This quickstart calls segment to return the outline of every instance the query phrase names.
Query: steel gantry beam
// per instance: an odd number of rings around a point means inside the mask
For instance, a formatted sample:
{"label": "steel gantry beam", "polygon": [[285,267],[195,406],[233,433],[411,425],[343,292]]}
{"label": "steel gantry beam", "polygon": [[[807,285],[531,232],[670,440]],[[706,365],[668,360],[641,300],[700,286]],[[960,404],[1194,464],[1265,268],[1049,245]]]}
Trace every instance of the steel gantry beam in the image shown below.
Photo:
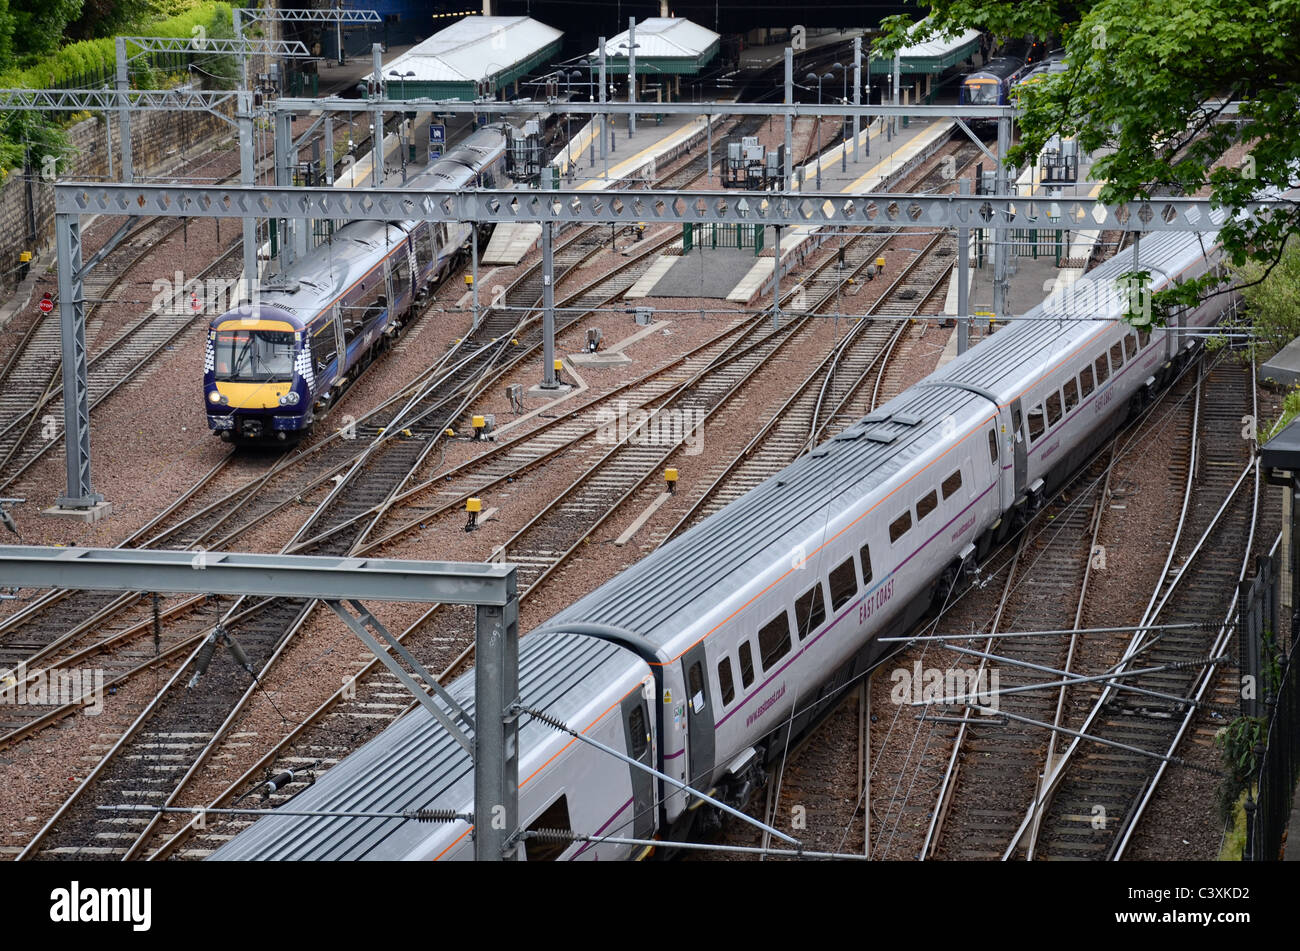
{"label": "steel gantry beam", "polygon": [[135,47],[136,51],[128,55],[128,60],[151,53],[176,53],[266,55],[299,58],[312,58],[312,54],[301,41],[290,41],[259,38],[153,37],[122,36],[118,38],[126,45]]}
{"label": "steel gantry beam", "polygon": [[[744,103],[728,101],[644,103],[632,102],[571,102],[556,100],[436,100],[425,97],[393,100],[370,100],[367,105],[390,111],[404,111],[486,115],[549,114],[557,111],[577,115],[593,115],[647,113],[678,115],[790,116],[794,118],[822,116],[851,116],[865,117],[897,115],[918,118],[996,119],[1014,117],[1015,107],[991,105],[911,105],[835,103]],[[334,112],[357,112],[357,100],[337,97],[312,98],[282,97],[274,103],[275,110],[298,113],[323,111]]]}
{"label": "steel gantry beam", "polygon": [[203,111],[214,112],[227,121],[232,121],[218,112],[224,106],[235,101],[236,91],[207,91],[183,87],[169,90],[65,89],[28,89],[8,88],[0,89],[0,111],[23,110],[50,111],[104,111],[124,108],[136,110]]}
{"label": "steel gantry beam", "polygon": [[[962,196],[901,193],[806,193],[611,189],[596,193],[575,190],[431,189],[374,188],[347,190],[316,187],[254,187],[145,184],[57,183],[54,188],[56,214],[129,214],[167,216],[326,218],[381,221],[412,219],[443,221],[567,223],[761,223],[773,226],[887,226],[950,228],[1031,227],[1047,230],[1095,229],[1143,232],[1200,232],[1216,230],[1225,222],[1228,213],[1208,199],[1166,198],[1109,206],[1088,198],[1047,200],[1009,195]],[[1286,201],[1257,201],[1242,212],[1253,217],[1291,208]]]}
{"label": "steel gantry beam", "polygon": [[381,23],[382,19],[376,10],[364,9],[342,9],[338,8],[318,9],[236,8],[246,22],[250,22],[258,20],[269,21],[340,23]]}
{"label": "steel gantry beam", "polygon": [[[510,845],[518,833],[518,585],[515,565],[492,563],[463,563],[362,558],[214,552],[39,547],[0,545],[0,586],[170,593],[197,592],[235,596],[322,599],[470,755],[475,773],[475,856],[480,860],[516,859],[520,850]],[[465,604],[476,608],[475,707],[469,714],[384,627],[365,606],[365,601]],[[399,656],[433,692],[428,694],[399,662]]]}

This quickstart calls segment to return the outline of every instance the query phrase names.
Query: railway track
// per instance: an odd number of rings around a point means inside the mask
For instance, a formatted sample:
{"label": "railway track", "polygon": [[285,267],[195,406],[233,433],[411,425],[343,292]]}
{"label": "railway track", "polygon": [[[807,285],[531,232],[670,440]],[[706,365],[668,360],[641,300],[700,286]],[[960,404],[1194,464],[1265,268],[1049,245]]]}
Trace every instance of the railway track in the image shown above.
{"label": "railway track", "polygon": [[[873,408],[878,397],[886,363],[908,325],[905,318],[912,316],[936,293],[951,269],[951,261],[936,264],[935,253],[947,245],[944,238],[936,235],[906,266],[820,365],[814,369],[741,452],[698,484],[702,487],[685,513],[671,529],[651,537],[660,545],[748,492],[813,448],[851,415],[854,419]],[[792,294],[796,300],[811,287],[817,298],[804,309],[809,314],[837,311],[841,304],[841,288],[847,281],[859,281],[862,275],[901,233],[853,235],[841,254],[826,261]],[[900,314],[896,298],[900,291],[908,294]],[[897,319],[876,320],[887,313]],[[870,404],[863,408],[861,396]]]}
{"label": "railway track", "polygon": [[[1256,412],[1253,372],[1240,364],[1223,363],[1208,371],[1202,384],[1206,392],[1199,415],[1196,455],[1188,481],[1186,517],[1140,627],[1119,658],[1104,665],[1107,672],[1149,671],[1122,679],[1127,691],[1113,686],[1072,688],[1091,701],[1089,712],[1077,729],[1110,745],[1073,740],[1063,754],[1038,800],[1048,801],[1031,815],[1041,815],[1035,836],[1023,843],[1026,858],[1111,860],[1121,857],[1138,818],[1168,765],[1178,765],[1176,747],[1216,670],[1204,661],[1225,654],[1238,585],[1248,574],[1258,522],[1259,474],[1252,443],[1241,437],[1241,415]],[[1151,625],[1195,625],[1152,630]]]}
{"label": "railway track", "polygon": [[[144,639],[150,622],[130,615],[128,609],[138,605],[144,593],[113,595],[103,593],[55,591],[46,594],[23,611],[0,624],[0,668],[12,669],[25,665],[29,678],[36,676],[38,662],[44,674],[116,649],[128,662],[114,661],[106,675],[114,686],[197,643],[208,616],[200,612],[195,619],[166,625],[166,646],[155,644],[152,653],[122,647],[133,638]],[[339,482],[368,447],[366,440],[346,440],[336,434],[300,456],[271,464],[245,483],[200,506],[200,490],[234,459],[233,452],[166,511],[124,542],[123,546],[191,548],[226,546],[273,513],[302,500],[304,495]],[[529,271],[503,294],[502,306],[488,307],[479,323],[479,338],[493,344],[503,335],[516,334],[530,319],[517,316],[525,303],[540,305],[540,266]],[[589,289],[560,302],[588,308],[623,293],[666,239],[652,242]],[[29,705],[0,727],[0,749],[82,706],[77,698],[58,705]],[[359,432],[383,433],[401,409],[412,410],[404,391],[356,423]],[[557,273],[564,276],[599,250],[599,243],[585,240],[586,232],[565,244],[556,255]],[[386,495],[373,500],[349,501],[342,517],[313,540],[321,543],[340,534],[340,528],[354,527],[357,512],[378,511]],[[452,392],[473,380],[478,357],[471,334],[468,352],[441,383]],[[428,443],[450,420],[426,413],[413,423]],[[184,618],[187,609],[208,602],[190,597],[168,607],[169,620]],[[513,367],[536,348],[518,346],[505,368]],[[108,634],[86,648],[79,642],[107,628]],[[390,456],[382,464],[392,475],[403,463]],[[580,311],[556,321],[563,327],[581,315]],[[300,540],[293,551],[318,550]],[[301,469],[309,474],[294,478]]]}
{"label": "railway track", "polygon": [[[217,676],[205,676],[202,694],[178,683],[179,673],[199,661],[205,647],[197,645],[134,724],[24,850],[20,857],[114,856],[131,857],[139,852],[154,822],[147,820],[141,835],[126,835],[116,817],[96,815],[85,790],[114,787],[139,801],[171,801],[204,761],[256,688],[243,686],[243,674],[269,670],[281,651],[306,621],[313,604],[287,599],[247,607],[238,601],[224,620],[239,647],[238,666]],[[540,266],[528,270],[503,295],[502,306],[491,307],[436,371],[439,375],[413,393],[409,389],[355,426],[357,435],[374,435],[359,448],[347,445],[350,440],[327,438],[328,451],[311,451],[317,472],[310,485],[335,484],[285,548],[310,554],[345,553],[364,543],[374,521],[366,514],[384,511],[470,401],[540,345],[540,327],[535,312],[541,297]],[[245,521],[214,541],[223,544],[290,500],[267,488],[284,467],[275,467],[244,490],[226,494],[224,505],[211,504],[183,523],[190,530],[200,523],[209,539],[218,527],[229,525],[236,499]],[[623,294],[659,243],[651,241],[641,253],[598,282],[598,301],[590,291],[574,295],[575,311],[557,317],[557,331],[580,317],[585,309]],[[564,244],[555,255],[557,284],[601,248],[588,228]],[[181,538],[174,527],[151,539],[175,542]],[[302,498],[300,483],[287,490],[288,497]],[[170,764],[189,764],[178,780]],[[153,764],[148,775],[139,768],[145,761]],[[199,633],[183,643],[204,639]]]}
{"label": "railway track", "polygon": [[[400,451],[403,443],[433,442],[456,411],[440,419],[437,415],[455,404],[454,398],[434,396],[439,391],[483,389],[486,374],[475,374],[473,363],[478,353],[495,346],[504,351],[499,333],[506,326],[489,313],[475,331],[481,340],[466,339],[467,346],[458,349],[461,361],[444,363],[437,386],[431,386],[375,429],[376,437],[360,454],[367,476],[364,480],[354,478],[362,466],[355,461],[332,491],[296,536],[312,539],[311,551],[346,551],[363,543],[369,530],[358,516],[391,503],[393,492],[415,471],[428,448]],[[131,763],[150,759],[149,750],[170,749],[167,758],[192,764],[180,784],[197,768],[234,713],[214,733],[203,729],[219,709],[228,708],[229,695],[209,704],[189,703],[190,694],[179,692],[175,676],[82,787],[94,782],[117,785],[147,802],[161,791],[161,787],[132,782],[140,770]],[[138,854],[141,838],[118,831],[106,832],[98,816],[89,816],[73,800],[81,801],[81,788],[23,854],[30,858],[38,849],[46,857],[74,854],[86,847],[90,854]],[[268,667],[305,618],[308,606],[285,602],[242,611],[239,618],[227,618],[231,626],[238,624],[237,639],[243,646],[249,669]],[[234,689],[223,675],[215,678],[210,672],[203,677],[210,694],[230,694]],[[557,256],[561,270],[570,270],[586,257],[577,253],[571,264],[566,258],[568,250],[583,243],[579,238],[567,244]],[[523,300],[538,293],[526,277],[513,288]],[[82,846],[79,841],[88,838],[113,841],[109,846]],[[507,293],[503,314],[523,308]],[[200,722],[189,736],[176,731],[175,724],[192,724]],[[510,327],[512,346],[528,318]],[[321,526],[330,523],[357,527],[357,531],[339,531]],[[386,498],[376,484],[394,484]],[[406,438],[399,441],[391,434],[400,426]],[[248,698],[248,690],[235,706],[236,713]],[[196,655],[191,655],[181,669],[188,669]],[[130,838],[135,844],[123,848],[119,843]],[[209,741],[198,750],[206,732]],[[74,840],[59,845],[59,838]],[[265,495],[249,491],[247,497]]]}
{"label": "railway track", "polygon": [[[62,402],[58,387],[61,376],[61,334],[58,314],[52,313],[33,320],[0,374],[0,472],[5,474],[0,487],[9,485],[28,467],[34,454],[54,439],[42,417],[51,416],[61,434]],[[96,328],[98,307],[108,302],[129,276],[163,244],[182,231],[183,223],[175,219],[157,217],[132,228],[106,258],[97,264],[85,281],[87,336]],[[133,369],[132,356],[141,351],[152,354],[193,321],[189,315],[171,319],[179,326],[163,338],[157,328],[167,323],[163,315],[151,313],[119,334],[110,344],[93,355],[87,369],[101,368],[101,372],[90,377],[92,398],[103,395],[107,368]],[[139,336],[139,345],[132,339]]]}

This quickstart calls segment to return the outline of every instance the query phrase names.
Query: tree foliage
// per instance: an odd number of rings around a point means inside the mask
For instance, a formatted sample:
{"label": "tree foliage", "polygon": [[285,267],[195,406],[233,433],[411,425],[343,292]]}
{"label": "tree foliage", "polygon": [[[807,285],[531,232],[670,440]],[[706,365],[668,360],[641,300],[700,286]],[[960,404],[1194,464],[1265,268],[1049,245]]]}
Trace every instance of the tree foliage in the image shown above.
{"label": "tree foliage", "polygon": [[9,12],[13,21],[13,41],[14,51],[20,59],[34,59],[58,49],[68,24],[81,14],[82,0],[9,0]]}
{"label": "tree foliage", "polygon": [[[1245,204],[1260,197],[1278,198],[1296,183],[1300,166],[1300,0],[929,0],[930,17],[918,25],[909,17],[890,17],[876,51],[887,55],[904,44],[956,28],[980,28],[1002,38],[1059,36],[1068,56],[1068,69],[1032,86],[1022,97],[1021,144],[1008,155],[1012,162],[1032,161],[1053,133],[1077,136],[1082,149],[1098,155],[1092,176],[1107,181],[1099,197],[1107,204],[1202,192],[1231,214],[1219,233],[1225,253],[1236,268],[1253,259],[1270,267],[1281,255],[1287,236],[1300,230],[1300,204],[1289,199],[1280,211],[1254,219],[1237,215]],[[1210,277],[1155,295],[1157,319],[1175,305],[1192,303],[1217,290],[1214,278]],[[1245,143],[1249,151],[1240,165],[1216,165],[1235,142]],[[1222,102],[1241,101],[1237,117],[1224,118]]]}

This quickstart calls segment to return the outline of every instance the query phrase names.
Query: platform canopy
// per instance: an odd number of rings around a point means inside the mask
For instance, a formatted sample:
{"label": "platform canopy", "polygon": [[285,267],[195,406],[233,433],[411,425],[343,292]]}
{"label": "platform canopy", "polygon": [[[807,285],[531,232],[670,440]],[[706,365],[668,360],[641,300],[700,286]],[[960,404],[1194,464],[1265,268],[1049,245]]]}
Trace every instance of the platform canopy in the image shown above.
{"label": "platform canopy", "polygon": [[472,100],[481,96],[481,84],[488,84],[492,91],[504,87],[550,62],[559,51],[563,35],[560,31],[527,16],[476,16],[466,17],[413,47],[384,66],[389,99],[422,98]]}
{"label": "platform canopy", "polygon": [[[980,49],[981,33],[972,29],[958,33],[936,36],[928,40],[903,48],[899,52],[900,74],[939,74],[968,59]],[[887,74],[893,71],[893,57],[872,57],[870,61],[870,72],[874,74]]]}
{"label": "platform canopy", "polygon": [[[638,22],[635,27],[636,51],[636,71],[639,76],[660,73],[677,74],[696,74],[717,55],[720,47],[720,35],[687,19],[664,17],[657,17]],[[626,73],[628,58],[628,31],[623,32],[607,41],[605,48],[607,68]],[[599,57],[599,47],[590,54],[594,58]]]}

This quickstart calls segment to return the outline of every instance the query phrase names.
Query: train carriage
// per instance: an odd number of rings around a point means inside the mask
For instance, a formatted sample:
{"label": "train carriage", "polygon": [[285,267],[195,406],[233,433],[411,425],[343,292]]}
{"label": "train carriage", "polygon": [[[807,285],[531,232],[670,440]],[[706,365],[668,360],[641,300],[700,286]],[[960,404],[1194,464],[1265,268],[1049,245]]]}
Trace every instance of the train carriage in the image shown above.
{"label": "train carriage", "polygon": [[[1179,370],[1197,345],[1191,329],[1213,323],[1225,300],[1175,315],[1169,326],[1147,333],[1121,321],[1128,300],[1116,281],[1135,266],[1128,258],[1105,263],[1061,296],[1055,296],[586,596],[521,640],[521,697],[577,728],[625,739],[619,748],[723,800],[743,804],[790,737],[805,733],[843,690],[893,649],[880,638],[908,633],[925,613],[943,605],[960,576],[1023,522],[1043,498]],[[626,763],[552,755],[579,746],[548,727],[525,718],[521,739],[521,826],[551,827],[563,812],[571,829],[590,835],[680,838],[718,820],[716,811],[666,783],[615,771]],[[299,810],[465,808],[469,757],[417,709],[294,799]],[[468,824],[460,821],[435,828],[408,822],[281,816],[261,820],[215,853],[215,859],[470,857]],[[1170,234],[1144,238],[1137,267],[1151,272],[1153,291],[1218,267],[1217,251],[1196,235]],[[573,859],[640,856],[635,849],[572,843],[542,854],[521,845],[524,857]],[[582,667],[573,654],[581,640],[611,657],[609,670]],[[580,678],[585,691],[579,710],[563,692]],[[472,672],[451,687],[460,699],[472,695]],[[574,808],[579,796],[589,817],[580,821]]]}
{"label": "train carriage", "polygon": [[[354,221],[340,226],[328,239],[259,290],[256,301],[228,311],[211,320],[205,348],[204,396],[209,429],[229,442],[286,442],[299,439],[403,327],[432,285],[445,277],[463,254],[473,231],[468,223],[409,220],[393,222]],[[407,183],[411,187],[495,186],[504,176],[505,136],[499,127],[478,131],[446,156]]]}

